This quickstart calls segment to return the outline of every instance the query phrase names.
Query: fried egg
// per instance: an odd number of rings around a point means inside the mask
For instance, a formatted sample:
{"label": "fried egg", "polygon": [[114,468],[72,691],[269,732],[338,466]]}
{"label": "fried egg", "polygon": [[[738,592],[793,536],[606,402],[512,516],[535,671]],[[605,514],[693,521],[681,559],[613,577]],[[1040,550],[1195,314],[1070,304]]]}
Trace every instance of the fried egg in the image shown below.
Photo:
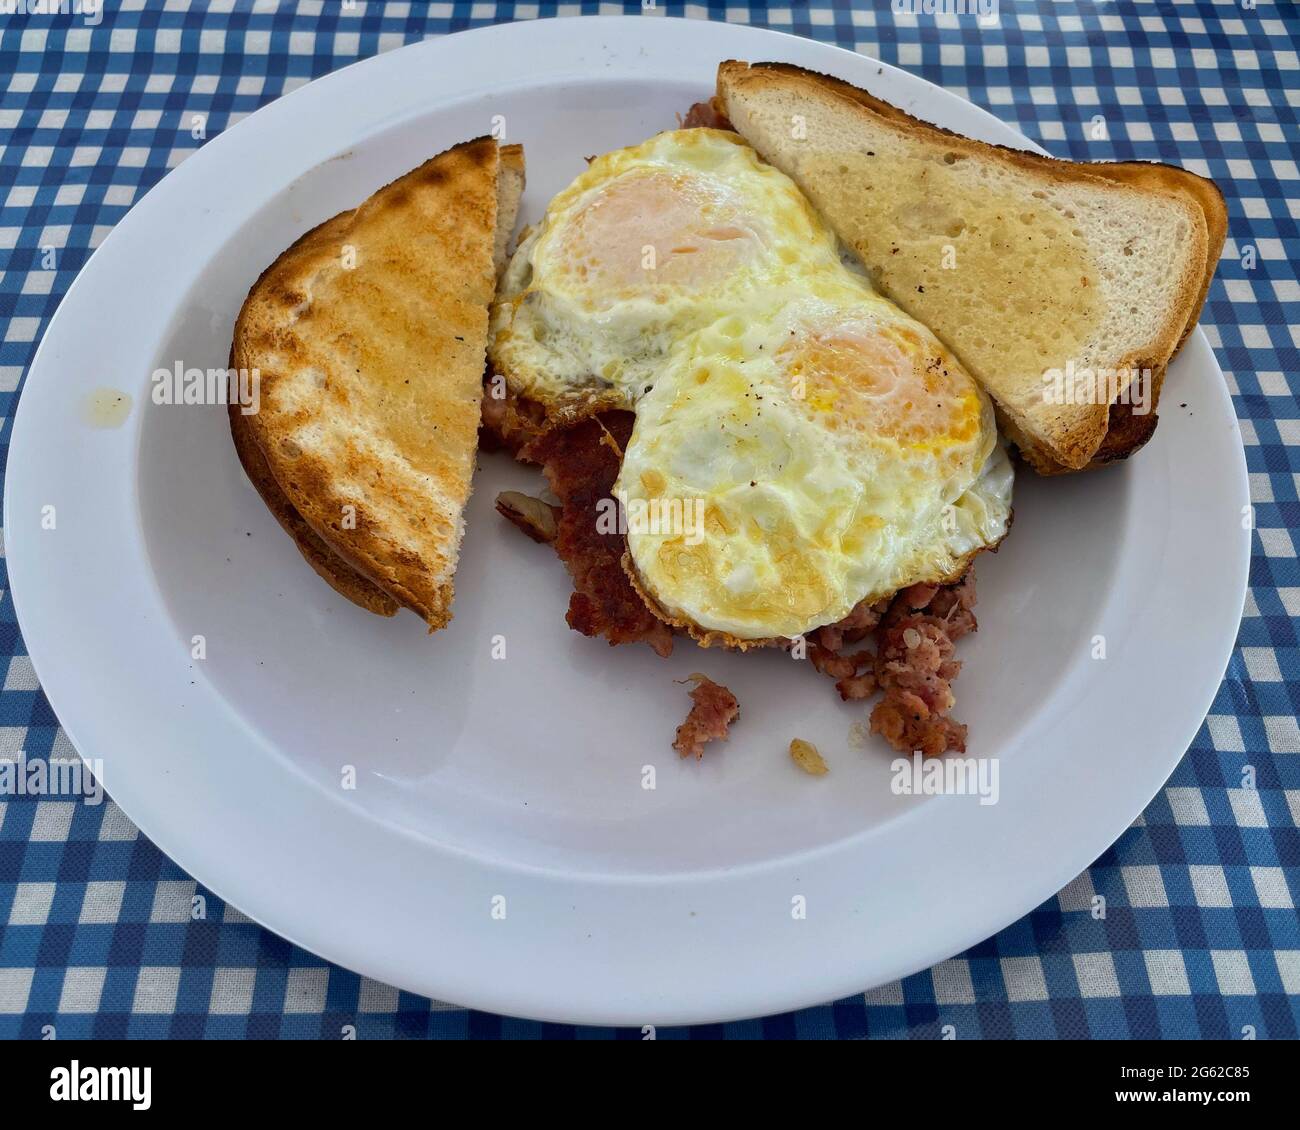
{"label": "fried egg", "polygon": [[793,638],[844,618],[860,600],[882,598],[914,583],[957,579],[974,553],[997,543],[1009,527],[1013,478],[988,398],[935,336],[877,293],[791,180],[761,161],[740,137],[722,130],[676,130],[598,159],[550,205],[543,222],[524,239],[507,269],[493,312],[490,358],[511,389],[561,416],[614,406],[634,410],[635,423],[614,490],[627,523],[628,570],[654,611],[700,638],[738,645]]}
{"label": "fried egg", "polygon": [[764,324],[734,314],[691,336],[661,370],[652,390],[641,399],[615,491],[627,517],[629,555],[640,588],[671,622],[738,641],[793,638],[846,616],[859,601],[887,596],[915,582],[956,579],[973,553],[1000,540],[1010,516],[1012,470],[998,439],[989,399],[932,335],[877,295],[851,289],[838,300],[796,298]]}
{"label": "fried egg", "polygon": [[605,406],[631,407],[654,379],[662,360],[687,334],[746,304],[752,296],[776,293],[814,273],[838,270],[838,243],[791,180],[759,160],[755,152],[733,133],[706,128],[665,132],[641,144],[595,158],[586,171],[552,201],[541,224],[522,241],[504,275],[492,316],[490,356],[495,371],[506,375],[512,391],[552,407],[593,400]]}

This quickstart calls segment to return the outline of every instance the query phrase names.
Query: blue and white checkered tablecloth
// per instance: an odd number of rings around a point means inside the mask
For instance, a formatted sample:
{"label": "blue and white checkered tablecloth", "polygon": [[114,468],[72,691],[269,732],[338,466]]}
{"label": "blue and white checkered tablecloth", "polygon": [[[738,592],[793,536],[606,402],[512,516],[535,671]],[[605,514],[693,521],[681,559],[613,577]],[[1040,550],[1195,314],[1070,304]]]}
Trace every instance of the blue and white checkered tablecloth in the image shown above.
{"label": "blue and white checkered tablecloth", "polygon": [[[1300,1018],[1300,660],[1295,633],[1300,604],[1295,535],[1300,515],[1300,289],[1291,264],[1299,257],[1300,15],[1287,0],[1175,0],[1171,3],[1002,0],[997,27],[949,17],[896,14],[897,3],[661,4],[645,15],[739,20],[833,42],[915,71],[987,108],[1060,156],[1172,161],[1218,181],[1230,203],[1230,236],[1202,320],[1231,388],[1246,446],[1256,518],[1251,588],[1237,649],[1207,721],[1167,787],[1119,841],[1059,895],[973,950],[899,983],[791,1015],[665,1035],[938,1037],[949,1024],[963,1037],[1296,1037]],[[93,248],[144,192],[202,142],[190,137],[190,115],[206,114],[209,138],[281,94],[356,59],[473,25],[559,14],[642,11],[642,4],[392,3],[333,0],[105,0],[99,18],[92,3],[0,0],[0,410],[5,448],[23,375],[51,315]],[[203,889],[143,838],[117,806],[0,795],[0,1037],[134,1036],[338,1038],[349,1024],[363,1037],[609,1035],[486,1015],[416,997],[332,966],[263,930]],[[0,756],[70,757],[74,754],[35,678],[6,587],[0,607]],[[1096,114],[1106,117],[1108,141],[1084,132]]]}

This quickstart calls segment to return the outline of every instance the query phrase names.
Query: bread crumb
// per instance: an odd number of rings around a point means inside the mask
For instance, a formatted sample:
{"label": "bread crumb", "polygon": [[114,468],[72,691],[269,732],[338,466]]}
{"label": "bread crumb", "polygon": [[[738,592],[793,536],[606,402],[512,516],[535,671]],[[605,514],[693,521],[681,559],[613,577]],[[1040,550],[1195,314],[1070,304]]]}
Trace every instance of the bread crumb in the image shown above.
{"label": "bread crumb", "polygon": [[814,776],[822,776],[828,773],[829,769],[826,763],[814,745],[798,738],[791,740],[789,747],[789,752],[792,759],[804,772]]}

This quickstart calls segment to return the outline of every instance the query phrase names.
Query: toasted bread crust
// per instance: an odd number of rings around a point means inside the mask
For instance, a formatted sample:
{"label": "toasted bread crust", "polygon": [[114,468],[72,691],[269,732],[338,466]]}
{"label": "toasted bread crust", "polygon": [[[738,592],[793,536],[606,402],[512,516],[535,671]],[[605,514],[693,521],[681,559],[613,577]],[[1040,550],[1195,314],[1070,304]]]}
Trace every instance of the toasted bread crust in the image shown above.
{"label": "toasted bread crust", "polygon": [[[288,508],[289,529],[313,566],[344,594],[386,609],[370,590],[376,588],[423,617],[433,630],[449,622],[463,505],[468,497],[475,450],[488,306],[493,291],[499,147],[488,137],[453,147],[375,193],[357,209],[334,217],[306,234],[268,267],[253,287],[236,323],[231,365],[260,372],[261,410],[234,431],[237,444],[253,441]],[[353,584],[334,561],[322,565],[316,553],[320,546],[360,576]],[[304,542],[290,512],[319,540]]]}
{"label": "toasted bread crust", "polygon": [[[1058,462],[1027,438],[1016,439],[1014,426],[999,418],[1004,434],[1016,444],[1023,460],[1040,475],[1051,476],[1098,469],[1127,458],[1142,447],[1154,434],[1158,420],[1157,413],[1137,414],[1129,404],[1117,403],[1110,406],[1109,427],[1102,443],[1088,464],[1082,468],[1069,467]],[[1157,402],[1166,370],[1161,368],[1153,371],[1153,402]]]}
{"label": "toasted bread crust", "polygon": [[499,153],[497,221],[494,248],[494,259],[496,274],[500,275],[508,261],[507,253],[525,183],[525,163],[523,146],[518,143],[500,147]]}
{"label": "toasted bread crust", "polygon": [[[1212,182],[1176,167],[1146,163],[1081,164],[969,139],[916,118],[842,80],[788,64],[727,61],[719,65],[715,105],[737,124],[731,98],[756,89],[778,90],[792,97],[834,105],[837,114],[860,115],[865,127],[883,121],[901,133],[970,156],[1002,164],[1058,184],[1123,185],[1166,200],[1190,218],[1193,240],[1182,276],[1177,280],[1175,312],[1149,341],[1113,363],[1116,369],[1163,371],[1194,326],[1207,292],[1227,228],[1222,196]],[[1031,420],[1002,403],[1000,413],[1027,462],[1052,474],[1106,464],[1136,451],[1154,431],[1155,414],[1138,418],[1118,403],[1076,406],[1067,421]]]}
{"label": "toasted bread crust", "polygon": [[394,616],[400,607],[393,598],[339,558],[305,521],[288,500],[271,473],[264,456],[252,436],[238,404],[229,406],[231,431],[237,453],[247,476],[279,524],[293,539],[303,556],[317,573],[336,591],[364,609],[385,616]]}

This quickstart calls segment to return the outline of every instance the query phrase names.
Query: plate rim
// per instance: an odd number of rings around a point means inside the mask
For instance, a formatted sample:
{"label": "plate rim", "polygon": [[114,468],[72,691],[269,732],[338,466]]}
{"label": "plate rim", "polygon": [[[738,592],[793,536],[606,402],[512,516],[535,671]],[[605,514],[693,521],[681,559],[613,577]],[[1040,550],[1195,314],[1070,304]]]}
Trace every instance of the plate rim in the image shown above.
{"label": "plate rim", "polygon": [[[1235,619],[1214,683],[1193,721],[1177,728],[1191,728],[1158,777],[1149,773],[1140,792],[1150,789],[1136,813],[1107,821],[1106,843],[1082,853],[1089,857],[1079,866],[1064,862],[1028,886],[1013,901],[1021,908],[1008,917],[1000,910],[971,915],[966,929],[948,932],[944,940],[915,948],[917,957],[863,974],[865,958],[838,957],[834,976],[828,968],[821,977],[794,977],[776,988],[730,989],[706,1002],[675,999],[640,988],[624,1003],[570,990],[563,1001],[514,986],[504,988],[481,976],[468,988],[458,988],[454,969],[432,980],[424,970],[414,982],[407,969],[366,949],[364,939],[349,931],[346,943],[336,947],[319,920],[312,929],[284,919],[275,909],[267,912],[265,892],[253,901],[259,912],[249,914],[269,929],[309,951],[344,966],[424,994],[498,1012],[578,1023],[690,1023],[762,1015],[822,1002],[858,992],[926,967],[979,941],[1030,910],[1059,889],[1107,848],[1160,790],[1196,734],[1218,688],[1231,655],[1246,594],[1250,548],[1249,534],[1238,545],[1234,571],[1241,584]],[[299,108],[380,74],[382,68],[396,68],[399,57],[410,67],[417,57],[446,52],[449,35],[355,62],[293,91],[262,108],[207,144],[154,186],[117,225],[78,274],[64,296],[31,363],[15,417],[10,452],[5,485],[5,521],[12,592],[26,644],[39,680],[75,748],[96,751],[102,737],[91,737],[85,746],[80,738],[89,731],[102,736],[105,724],[87,703],[84,689],[73,692],[74,675],[66,675],[53,641],[67,637],[66,623],[61,631],[49,619],[49,596],[39,592],[40,540],[12,520],[15,504],[28,504],[39,496],[36,484],[37,464],[29,455],[36,442],[38,402],[52,394],[51,359],[67,334],[66,325],[93,284],[97,285],[138,229],[142,231],[151,214],[167,207],[216,160],[243,137],[250,146],[258,129],[264,136]],[[933,86],[924,79],[869,57],[826,44],[763,29],[683,18],[631,16],[553,17],[529,23],[500,24],[456,34],[453,49],[472,56],[471,38],[496,54],[509,39],[528,39],[530,52],[536,51],[538,39],[550,38],[555,48],[572,38],[582,42],[574,50],[600,52],[602,39],[618,40],[635,33],[639,43],[658,37],[666,44],[675,36],[702,37],[716,43],[734,43],[734,48],[723,47],[719,59],[729,50],[751,57],[790,58],[794,55],[825,60],[825,69],[834,69],[837,61],[850,79],[864,82],[867,68],[880,68],[878,74],[888,73],[890,84]],[[224,871],[214,884],[209,861],[213,845],[200,848],[186,843],[176,850],[174,829],[155,832],[160,825],[153,807],[128,788],[126,804],[114,789],[110,772],[107,787],[124,811],[161,850],[212,891],[241,910],[248,904],[243,897],[227,898],[227,889],[238,880]],[[765,880],[775,866],[755,865],[752,874],[715,875],[710,873],[680,877],[667,885],[652,878],[625,886],[679,887],[672,897],[690,896],[697,885],[722,881],[736,888],[721,900],[743,918],[745,907],[736,905],[737,897],[756,897],[747,890],[756,879]],[[1218,378],[1220,397],[1231,419],[1236,419],[1227,387],[1203,332],[1198,328],[1186,346],[1185,356],[1196,355],[1198,365],[1208,360]],[[119,438],[131,440],[125,461],[122,451],[113,451],[116,471],[129,465],[134,488],[134,457],[138,452],[142,413],[137,412]],[[939,87],[941,101],[956,99],[987,120],[991,131],[1016,135],[1016,144],[1033,145],[1014,130],[960,96]],[[127,559],[144,564],[146,570],[137,580],[156,587],[156,580],[148,569],[138,511],[132,533],[140,544],[123,548]],[[1235,493],[1249,505],[1244,450],[1236,443]],[[419,840],[403,830],[384,825],[368,814],[351,808],[350,813],[383,830],[385,835]],[[573,878],[533,875],[531,879],[544,897],[553,882],[574,884]],[[88,583],[87,592],[74,594],[82,600],[106,596],[103,583]],[[443,854],[472,871],[484,861],[469,862],[462,853],[443,849]],[[599,891],[603,883],[599,877],[581,877],[577,885]],[[819,857],[838,854],[842,848],[837,843],[811,854]],[[505,88],[504,84],[483,86],[478,93]],[[512,874],[527,875],[527,869],[517,867]],[[337,798],[326,797],[332,804],[345,807]],[[464,896],[464,882],[453,896]],[[102,436],[109,445],[119,440]],[[666,906],[673,900],[664,891]],[[374,134],[385,127],[376,123]],[[990,930],[988,921],[999,920]],[[29,397],[32,388],[42,391]],[[1068,872],[1059,882],[1055,876]]]}

